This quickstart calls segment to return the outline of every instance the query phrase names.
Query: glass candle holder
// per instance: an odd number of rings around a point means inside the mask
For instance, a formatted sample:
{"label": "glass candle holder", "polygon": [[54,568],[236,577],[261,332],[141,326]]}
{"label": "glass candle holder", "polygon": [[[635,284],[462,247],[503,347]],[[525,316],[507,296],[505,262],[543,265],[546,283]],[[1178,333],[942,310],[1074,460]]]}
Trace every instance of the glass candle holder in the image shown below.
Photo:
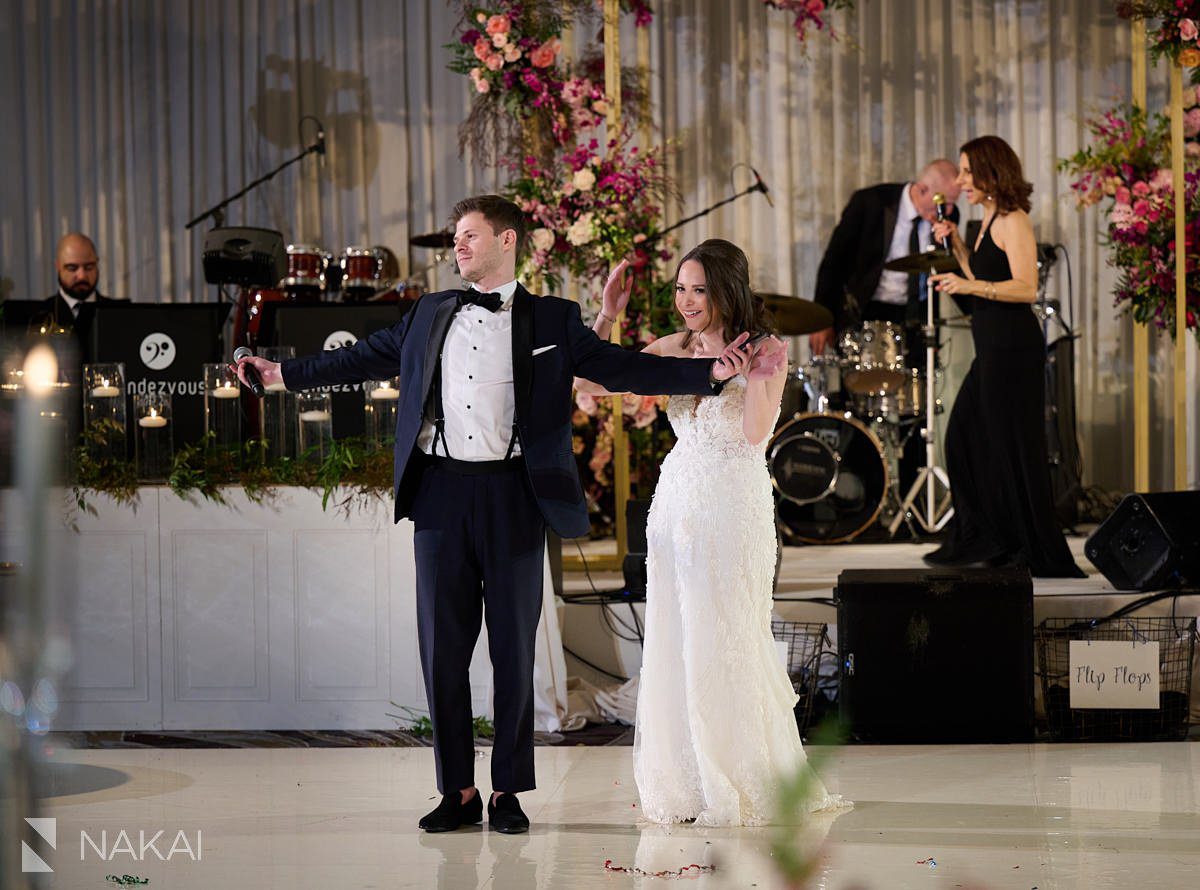
{"label": "glass candle holder", "polygon": [[[287,392],[282,382],[265,384],[265,394],[261,401],[260,418],[261,422],[260,435],[265,444],[266,457],[270,460],[278,460],[284,458],[294,458],[298,455],[297,442],[297,411],[296,394]],[[295,348],[291,346],[259,347],[258,356],[277,362],[295,357]]]}
{"label": "glass candle holder", "polygon": [[365,430],[367,439],[377,447],[382,447],[394,439],[397,420],[400,393],[399,388],[399,377],[382,380],[372,380],[364,382],[364,410]]}
{"label": "glass candle holder", "polygon": [[133,413],[137,431],[135,440],[136,464],[139,479],[147,481],[163,481],[169,476],[173,458],[173,431],[171,398],[169,393],[157,390],[146,393],[136,393],[133,397]]}
{"label": "glass candle holder", "polygon": [[86,439],[90,452],[99,459],[124,460],[127,456],[127,428],[124,363],[93,363],[83,365],[83,402]]}
{"label": "glass candle holder", "polygon": [[205,432],[213,446],[220,448],[241,449],[241,387],[235,371],[224,363],[207,363],[203,365],[204,377]]}
{"label": "glass candle holder", "polygon": [[297,393],[298,447],[300,456],[308,460],[319,462],[326,456],[333,439],[332,430],[332,411],[331,396],[329,392],[311,391]]}

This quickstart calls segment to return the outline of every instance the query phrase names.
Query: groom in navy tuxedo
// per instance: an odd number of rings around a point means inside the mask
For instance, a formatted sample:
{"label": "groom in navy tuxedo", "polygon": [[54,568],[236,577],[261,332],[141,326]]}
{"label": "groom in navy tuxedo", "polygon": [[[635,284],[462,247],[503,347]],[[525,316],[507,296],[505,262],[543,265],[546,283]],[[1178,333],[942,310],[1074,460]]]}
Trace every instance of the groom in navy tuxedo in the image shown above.
{"label": "groom in navy tuxedo", "polygon": [[500,196],[484,195],[460,201],[453,210],[455,255],[461,276],[472,288],[425,294],[402,321],[347,348],[277,364],[256,357],[242,360],[256,366],[265,383],[281,381],[291,390],[399,376],[402,391],[395,441],[395,518],[413,520],[420,655],[433,729],[440,804],[418,823],[427,832],[447,831],[482,821],[482,803],[474,782],[473,730],[468,669],[482,620],[486,620],[495,687],[495,731],[489,825],[502,833],[520,833],[529,827],[515,794],[534,788],[532,678],[535,634],[541,612],[545,527],[566,538],[586,535],[590,524],[572,449],[572,383],[575,375],[593,380],[614,392],[716,394],[750,351],[755,367],[778,367],[787,357],[776,340],[745,347],[746,334],[736,339],[717,360],[666,358],[626,350],[602,341],[583,324],[577,303],[553,297],[535,297],[515,280],[515,266],[527,236],[521,209]]}

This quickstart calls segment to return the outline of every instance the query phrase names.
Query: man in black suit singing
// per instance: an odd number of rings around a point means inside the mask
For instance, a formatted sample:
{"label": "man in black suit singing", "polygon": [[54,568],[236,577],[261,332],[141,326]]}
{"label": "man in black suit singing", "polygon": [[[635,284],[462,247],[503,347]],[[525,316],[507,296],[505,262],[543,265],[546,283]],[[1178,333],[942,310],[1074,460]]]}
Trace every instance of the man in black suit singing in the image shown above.
{"label": "man in black suit singing", "polygon": [[[957,222],[955,203],[961,191],[955,181],[958,169],[948,159],[937,159],[926,165],[914,182],[886,183],[855,191],[847,205],[831,237],[817,273],[815,300],[834,314],[834,326],[810,335],[810,347],[814,356],[824,353],[846,329],[866,320],[883,320],[918,328],[925,320],[924,293],[916,276],[883,270],[884,262],[926,249],[932,243],[931,224],[937,218],[933,196],[940,192],[949,206],[947,217]],[[919,344],[909,342],[910,353]]]}
{"label": "man in black suit singing", "polygon": [[572,381],[578,375],[618,392],[716,394],[749,352],[752,370],[770,371],[787,361],[781,343],[770,339],[745,347],[746,334],[736,338],[717,361],[656,357],[605,343],[583,324],[578,304],[553,297],[534,297],[515,278],[515,267],[526,240],[526,220],[516,205],[495,195],[464,199],[453,209],[455,255],[461,276],[472,288],[425,294],[399,324],[363,339],[351,347],[278,364],[255,358],[242,359],[239,374],[252,362],[267,384],[280,381],[290,390],[400,376],[402,393],[396,432],[394,475],[396,520],[408,516],[413,521],[420,655],[433,729],[440,804],[418,823],[427,832],[447,831],[482,821],[482,803],[475,785],[469,665],[482,618],[486,620],[495,687],[495,731],[488,822],[495,831],[518,834],[529,827],[515,794],[534,788],[532,677],[535,635],[541,608],[545,527],[566,538],[586,535],[590,524],[571,446]]}

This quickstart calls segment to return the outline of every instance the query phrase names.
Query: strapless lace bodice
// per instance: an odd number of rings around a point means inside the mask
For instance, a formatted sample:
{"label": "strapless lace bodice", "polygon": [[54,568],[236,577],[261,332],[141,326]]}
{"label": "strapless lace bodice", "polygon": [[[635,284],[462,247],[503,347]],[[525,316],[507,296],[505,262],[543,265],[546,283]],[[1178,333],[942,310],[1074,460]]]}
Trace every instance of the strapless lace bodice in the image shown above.
{"label": "strapless lace bodice", "polygon": [[754,444],[747,442],[743,430],[743,418],[746,389],[745,379],[738,376],[730,379],[720,396],[677,395],[671,397],[667,410],[668,418],[678,441],[674,450],[682,449],[695,457],[718,459],[745,458],[761,461],[764,457],[765,441]]}

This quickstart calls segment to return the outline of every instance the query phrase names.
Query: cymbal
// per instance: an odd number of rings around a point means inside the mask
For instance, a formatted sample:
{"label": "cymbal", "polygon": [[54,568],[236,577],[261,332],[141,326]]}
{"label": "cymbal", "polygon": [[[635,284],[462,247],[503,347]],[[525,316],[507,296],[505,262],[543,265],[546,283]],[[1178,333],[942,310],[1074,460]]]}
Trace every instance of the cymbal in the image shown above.
{"label": "cymbal", "polygon": [[833,326],[833,315],[827,308],[807,299],[788,295],[764,293],[760,295],[763,299],[767,309],[773,314],[777,327],[781,334],[793,336],[817,332]]}
{"label": "cymbal", "polygon": [[935,250],[912,254],[892,260],[884,264],[885,270],[901,272],[913,275],[947,272],[957,272],[961,269],[956,259],[953,255],[941,250]]}
{"label": "cymbal", "polygon": [[449,248],[453,246],[453,233],[445,231],[421,234],[410,237],[409,242],[412,246],[431,248]]}

